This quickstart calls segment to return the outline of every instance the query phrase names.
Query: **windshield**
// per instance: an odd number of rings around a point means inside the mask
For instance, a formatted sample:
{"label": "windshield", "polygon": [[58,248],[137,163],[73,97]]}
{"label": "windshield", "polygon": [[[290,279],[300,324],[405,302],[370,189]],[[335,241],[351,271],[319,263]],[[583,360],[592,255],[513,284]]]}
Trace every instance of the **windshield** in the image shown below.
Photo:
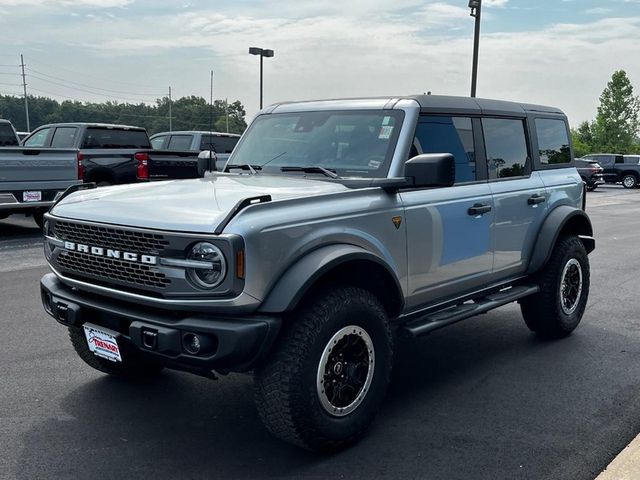
{"label": "windshield", "polygon": [[229,165],[251,165],[267,172],[278,172],[293,167],[321,167],[345,177],[385,177],[393,154],[404,115],[402,111],[321,111],[262,115],[256,118],[228,161]]}

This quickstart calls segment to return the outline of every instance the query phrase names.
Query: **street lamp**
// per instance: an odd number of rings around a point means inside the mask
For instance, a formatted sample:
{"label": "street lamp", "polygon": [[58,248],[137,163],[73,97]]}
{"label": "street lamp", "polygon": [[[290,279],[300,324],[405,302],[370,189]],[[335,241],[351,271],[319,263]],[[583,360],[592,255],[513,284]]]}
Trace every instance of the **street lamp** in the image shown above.
{"label": "street lamp", "polygon": [[481,12],[481,0],[470,0],[468,5],[471,10],[470,15],[475,18],[474,44],[471,89],[471,97],[476,97],[478,65],[479,42],[480,38]]}
{"label": "street lamp", "polygon": [[257,47],[249,47],[249,54],[254,55],[260,55],[260,110],[263,106],[263,57],[274,57],[274,51],[270,49],[265,49]]}

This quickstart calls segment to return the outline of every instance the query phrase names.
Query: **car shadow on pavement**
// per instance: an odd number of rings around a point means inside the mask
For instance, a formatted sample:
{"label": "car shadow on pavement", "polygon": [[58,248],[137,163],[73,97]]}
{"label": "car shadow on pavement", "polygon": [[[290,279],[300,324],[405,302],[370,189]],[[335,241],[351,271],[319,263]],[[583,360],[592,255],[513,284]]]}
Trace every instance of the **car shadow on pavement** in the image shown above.
{"label": "car shadow on pavement", "polygon": [[[549,444],[555,443],[548,430],[577,428],[566,414],[574,409],[568,394],[583,395],[570,378],[580,377],[592,340],[580,333],[561,342],[541,342],[529,333],[513,308],[507,313],[484,317],[413,342],[400,341],[397,345],[398,357],[390,390],[381,412],[368,435],[351,449],[331,457],[312,454],[274,439],[262,427],[252,401],[251,377],[233,374],[216,382],[175,372],[164,372],[155,380],[136,385],[103,376],[85,383],[58,401],[65,414],[45,421],[24,434],[22,455],[15,476],[22,479],[45,478],[229,478],[300,477],[327,478],[415,477],[417,471],[421,478],[477,478],[478,469],[491,473],[486,462],[502,461],[500,468],[518,468],[518,463],[530,462],[531,439],[512,434],[515,428],[539,430]],[[453,457],[457,457],[456,471],[444,476]],[[568,453],[560,448],[553,453],[562,457]],[[505,458],[493,459],[498,451]]]}

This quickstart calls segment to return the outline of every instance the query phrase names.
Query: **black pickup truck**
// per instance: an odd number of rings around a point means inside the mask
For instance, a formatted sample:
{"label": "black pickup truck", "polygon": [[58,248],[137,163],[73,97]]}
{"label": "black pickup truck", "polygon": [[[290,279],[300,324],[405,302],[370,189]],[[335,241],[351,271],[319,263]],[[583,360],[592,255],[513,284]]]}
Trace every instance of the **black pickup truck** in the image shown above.
{"label": "black pickup truck", "polygon": [[616,183],[621,182],[624,188],[636,188],[640,183],[640,164],[637,156],[625,156],[617,154],[588,154],[581,159],[595,161],[603,168],[603,175],[606,183]]}
{"label": "black pickup truck", "polygon": [[[78,162],[81,167],[81,176],[85,182],[94,182],[100,186],[130,183],[155,179],[193,178],[198,176],[197,158],[198,152],[189,151],[153,150],[146,130],[139,127],[120,125],[93,123],[60,123],[44,125],[33,131],[23,142],[24,147],[36,148],[49,147],[78,149]],[[156,166],[153,178],[149,174],[149,164]]]}

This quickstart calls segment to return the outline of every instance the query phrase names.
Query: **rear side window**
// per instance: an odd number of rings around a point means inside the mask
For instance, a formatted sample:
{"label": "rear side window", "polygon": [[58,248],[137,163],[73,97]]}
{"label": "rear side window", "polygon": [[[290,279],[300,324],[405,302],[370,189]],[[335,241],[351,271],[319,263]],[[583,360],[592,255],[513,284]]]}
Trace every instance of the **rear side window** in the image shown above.
{"label": "rear side window", "polygon": [[161,136],[155,137],[150,140],[153,149],[158,149],[162,148],[163,145],[166,138],[166,137],[167,136],[163,135]]}
{"label": "rear side window", "polygon": [[482,121],[488,166],[489,179],[496,179],[527,176],[528,149],[523,120],[513,119],[483,118]]}
{"label": "rear side window", "polygon": [[82,148],[91,149],[132,148],[136,148],[147,149],[151,147],[146,131],[142,130],[133,130],[106,128],[97,128],[93,127],[86,130],[85,136]]}
{"label": "rear side window", "polygon": [[467,117],[433,116],[421,116],[416,130],[416,134],[409,158],[425,153],[449,153],[454,156],[455,162],[456,183],[476,181],[476,165],[472,123],[471,119]]}
{"label": "rear side window", "polygon": [[213,150],[217,153],[231,153],[233,150],[239,139],[239,137],[213,136],[207,135],[203,135],[201,141],[200,150]]}
{"label": "rear side window", "polygon": [[32,135],[24,142],[24,146],[29,147],[44,147],[48,137],[51,130],[51,128],[44,128],[39,130]]}
{"label": "rear side window", "polygon": [[620,156],[615,156],[615,163],[617,164],[621,164],[625,163],[624,158],[623,156],[619,155]]}
{"label": "rear side window", "polygon": [[193,137],[190,135],[171,135],[167,148],[173,150],[189,150],[191,147]]}
{"label": "rear side window", "polygon": [[77,128],[73,127],[57,127],[52,138],[51,146],[58,148],[73,148],[75,136],[77,132]]}
{"label": "rear side window", "polygon": [[545,119],[539,118],[535,120],[540,160],[542,165],[559,165],[571,163],[571,153],[568,134],[565,122],[559,119]]}
{"label": "rear side window", "polygon": [[8,124],[0,124],[0,147],[14,146],[18,146],[19,143],[12,127]]}

